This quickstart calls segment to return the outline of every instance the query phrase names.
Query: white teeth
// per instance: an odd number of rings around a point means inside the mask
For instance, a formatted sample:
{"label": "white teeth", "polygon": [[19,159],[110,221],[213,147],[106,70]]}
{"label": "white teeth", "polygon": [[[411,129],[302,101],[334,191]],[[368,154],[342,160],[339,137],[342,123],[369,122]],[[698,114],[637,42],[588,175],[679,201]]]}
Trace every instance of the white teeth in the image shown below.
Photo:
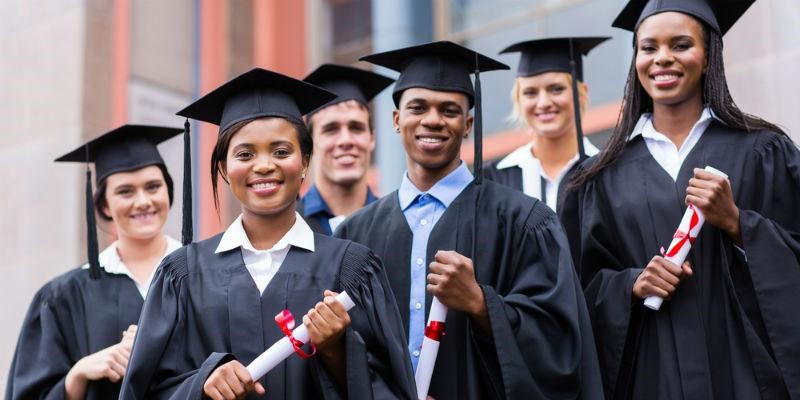
{"label": "white teeth", "polygon": [[252,185],[253,188],[257,190],[264,189],[272,188],[277,186],[277,182],[268,182],[266,183],[257,183]]}
{"label": "white teeth", "polygon": [[654,78],[655,81],[667,81],[675,79],[679,78],[677,77],[679,76],[671,74],[669,75],[656,75]]}
{"label": "white teeth", "polygon": [[439,138],[426,137],[422,137],[418,140],[424,143],[429,143],[434,144],[443,142],[443,139]]}

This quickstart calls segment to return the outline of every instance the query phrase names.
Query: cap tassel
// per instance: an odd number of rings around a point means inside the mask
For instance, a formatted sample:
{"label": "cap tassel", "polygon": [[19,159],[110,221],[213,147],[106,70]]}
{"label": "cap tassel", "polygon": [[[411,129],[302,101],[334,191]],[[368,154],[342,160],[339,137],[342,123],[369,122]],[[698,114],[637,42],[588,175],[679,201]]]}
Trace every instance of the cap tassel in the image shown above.
{"label": "cap tassel", "polygon": [[[92,181],[91,171],[87,163],[85,172],[86,178],[85,190],[86,206],[87,248],[87,252],[90,275],[90,279],[99,279],[100,275],[99,254],[95,214],[93,199],[92,186],[91,179]],[[89,149],[86,145],[86,159],[89,160]]]}
{"label": "cap tassel", "polygon": [[475,89],[475,106],[474,127],[475,131],[474,138],[474,158],[473,162],[474,170],[474,181],[476,185],[482,184],[482,179],[483,175],[482,170],[482,117],[481,91],[479,56],[477,52],[475,54]]}
{"label": "cap tassel", "polygon": [[192,181],[191,156],[190,133],[190,124],[187,117],[184,124],[184,156],[183,173],[182,226],[182,245],[190,244],[193,240],[193,221],[192,198]]}
{"label": "cap tassel", "polygon": [[572,83],[573,104],[575,125],[578,144],[578,149],[579,159],[585,159],[586,155],[584,145],[584,136],[582,131],[582,127],[579,94],[578,90],[577,67],[574,56],[573,38],[569,38],[570,54],[570,71]]}

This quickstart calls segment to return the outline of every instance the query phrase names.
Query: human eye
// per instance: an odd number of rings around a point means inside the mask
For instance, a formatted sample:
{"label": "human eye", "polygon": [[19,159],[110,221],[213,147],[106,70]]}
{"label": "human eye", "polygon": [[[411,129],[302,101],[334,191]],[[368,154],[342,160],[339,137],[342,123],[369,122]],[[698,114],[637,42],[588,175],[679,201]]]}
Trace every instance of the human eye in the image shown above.
{"label": "human eye", "polygon": [[421,113],[425,111],[425,108],[419,103],[413,103],[413,102],[408,104],[406,108],[413,113]]}
{"label": "human eye", "polygon": [[248,160],[252,158],[253,157],[253,153],[251,151],[247,150],[240,150],[235,152],[234,157],[239,160]]}
{"label": "human eye", "polygon": [[154,182],[147,184],[145,188],[148,192],[152,192],[150,193],[156,192],[162,187],[162,183],[160,182]]}
{"label": "human eye", "polygon": [[291,150],[284,147],[279,147],[274,150],[273,155],[276,157],[280,158],[284,158],[288,157],[292,154]]}

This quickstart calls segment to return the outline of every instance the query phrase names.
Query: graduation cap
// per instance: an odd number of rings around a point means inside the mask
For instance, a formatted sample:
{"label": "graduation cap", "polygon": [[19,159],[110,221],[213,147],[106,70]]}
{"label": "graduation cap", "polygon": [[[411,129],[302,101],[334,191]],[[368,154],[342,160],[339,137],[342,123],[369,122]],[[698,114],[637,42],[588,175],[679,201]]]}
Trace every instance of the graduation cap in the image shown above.
{"label": "graduation cap", "polygon": [[313,85],[278,73],[259,68],[255,68],[236,77],[207,94],[177,113],[178,115],[218,125],[220,134],[236,123],[265,117],[278,117],[303,125],[302,116],[335,99],[337,95]]}
{"label": "graduation cap", "polygon": [[611,26],[635,32],[641,22],[648,17],[658,13],[671,11],[684,13],[700,19],[722,36],[727,32],[756,0],[630,0],[614,21]]}
{"label": "graduation cap", "polygon": [[[94,163],[97,183],[115,173],[135,170],[152,165],[159,165],[165,167],[165,163],[158,151],[156,145],[185,131],[180,129],[157,126],[135,125],[124,125],[95,138],[80,146],[76,149],[56,159],[55,162],[80,162],[87,163],[86,174],[86,212],[88,257],[90,268],[90,274],[93,279],[99,278],[98,248],[91,180],[91,172],[88,167],[88,163]],[[184,171],[184,175],[190,175],[190,171]]]}
{"label": "graduation cap", "polygon": [[583,81],[583,70],[582,57],[598,45],[611,38],[608,37],[562,37],[560,38],[549,38],[525,41],[513,44],[502,50],[500,54],[515,52],[521,53],[516,76],[532,76],[547,72],[561,72],[570,73],[572,77],[572,88],[576,130],[578,142],[578,151],[580,159],[586,156],[583,141],[583,137],[577,81]]}
{"label": "graduation cap", "polygon": [[583,81],[582,57],[574,58],[574,54],[585,56],[595,47],[611,37],[564,37],[562,38],[549,38],[525,41],[513,44],[502,50],[500,54],[515,52],[521,52],[517,70],[517,76],[532,76],[547,72],[560,72],[571,73],[570,61],[574,59],[576,66],[576,75],[579,81]]}
{"label": "graduation cap", "polygon": [[391,84],[395,80],[379,74],[353,67],[333,64],[323,64],[305,77],[304,81],[322,88],[334,93],[337,97],[313,111],[345,101],[354,100],[365,106],[379,93]]}
{"label": "graduation cap", "polygon": [[[458,92],[463,93],[468,97],[470,108],[475,106],[475,144],[474,171],[476,184],[481,184],[482,156],[482,117],[480,95],[481,90],[479,72],[510,69],[507,65],[462,46],[449,41],[440,41],[374,54],[359,59],[400,72],[394,87],[393,99],[397,107],[403,91],[416,87],[439,91]],[[470,77],[471,72],[475,74],[475,83],[474,88]]]}

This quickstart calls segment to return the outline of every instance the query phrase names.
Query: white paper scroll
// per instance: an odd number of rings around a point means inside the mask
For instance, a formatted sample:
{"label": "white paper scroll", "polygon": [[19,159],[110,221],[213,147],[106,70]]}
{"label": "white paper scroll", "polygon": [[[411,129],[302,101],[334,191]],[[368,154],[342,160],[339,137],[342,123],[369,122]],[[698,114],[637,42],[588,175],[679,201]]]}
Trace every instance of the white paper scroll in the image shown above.
{"label": "white paper scroll", "polygon": [[[686,210],[669,247],[665,254],[665,258],[679,267],[683,264],[692,246],[692,245],[704,223],[705,219],[699,208],[690,205]],[[644,300],[644,305],[648,308],[654,310],[659,310],[663,302],[663,298],[656,296],[649,296]],[[726,174],[708,165],[705,170],[721,177],[728,178]]]}
{"label": "white paper scroll", "polygon": [[[258,380],[266,374],[277,365],[289,357],[294,353],[294,347],[289,337],[283,337],[255,359],[246,368],[254,380]],[[292,332],[293,337],[305,344],[309,339],[307,328],[301,323]],[[342,292],[335,297],[345,308],[348,311],[355,306],[354,302],[346,292]]]}
{"label": "white paper scroll", "polygon": [[443,332],[445,322],[448,309],[435,297],[433,297],[427,325],[421,348],[415,376],[417,392],[419,399],[426,399],[430,385],[431,379],[439,349],[439,340]]}

